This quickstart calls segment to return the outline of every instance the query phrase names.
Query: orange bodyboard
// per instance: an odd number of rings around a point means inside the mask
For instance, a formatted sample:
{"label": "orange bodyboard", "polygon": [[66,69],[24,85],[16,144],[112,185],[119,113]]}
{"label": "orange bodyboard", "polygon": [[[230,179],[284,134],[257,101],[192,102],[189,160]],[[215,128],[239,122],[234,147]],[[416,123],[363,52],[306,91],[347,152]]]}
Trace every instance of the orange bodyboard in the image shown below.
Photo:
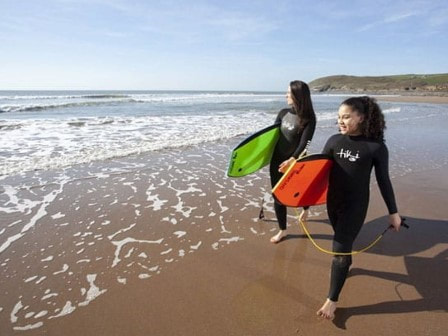
{"label": "orange bodyboard", "polygon": [[277,201],[284,205],[292,207],[300,207],[318,205],[326,203],[329,175],[333,162],[331,158],[323,154],[315,154],[304,157],[298,160],[292,165],[288,169],[273,189],[272,192]]}

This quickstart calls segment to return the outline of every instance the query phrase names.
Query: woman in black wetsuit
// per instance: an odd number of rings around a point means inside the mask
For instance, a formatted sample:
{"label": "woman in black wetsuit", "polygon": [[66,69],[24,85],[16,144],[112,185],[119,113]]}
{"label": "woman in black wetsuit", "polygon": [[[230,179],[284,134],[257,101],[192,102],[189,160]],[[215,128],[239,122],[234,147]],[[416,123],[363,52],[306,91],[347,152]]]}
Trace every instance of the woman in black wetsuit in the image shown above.
{"label": "woman in black wetsuit", "polygon": [[[307,84],[301,81],[292,81],[289,86],[286,96],[288,104],[291,108],[283,109],[279,112],[275,122],[281,124],[281,128],[280,137],[276,145],[270,165],[270,174],[271,186],[274,187],[287,169],[290,164],[294,162],[305,149],[312,138],[316,127],[316,118],[311,100],[310,90]],[[277,243],[282,239],[285,234],[287,226],[287,207],[274,200],[274,207],[279,226],[279,232],[271,238],[271,243]],[[302,219],[306,217],[306,209],[301,215]]]}
{"label": "woman in black wetsuit", "polygon": [[[329,219],[334,230],[333,247],[333,252],[351,252],[353,243],[364,222],[367,211],[369,200],[370,175],[373,167],[375,168],[376,179],[389,213],[389,223],[397,232],[401,224],[401,219],[398,213],[393,190],[389,176],[388,167],[388,150],[384,142],[385,121],[381,109],[373,98],[365,96],[350,98],[344,101],[340,106],[338,114],[338,122],[340,133],[329,138],[324,148],[323,153],[331,156],[334,160],[334,164],[331,170],[327,198],[327,208]],[[340,291],[343,286],[352,261],[351,255],[335,255],[332,262],[329,294],[326,301],[316,314],[328,319],[333,319]]]}

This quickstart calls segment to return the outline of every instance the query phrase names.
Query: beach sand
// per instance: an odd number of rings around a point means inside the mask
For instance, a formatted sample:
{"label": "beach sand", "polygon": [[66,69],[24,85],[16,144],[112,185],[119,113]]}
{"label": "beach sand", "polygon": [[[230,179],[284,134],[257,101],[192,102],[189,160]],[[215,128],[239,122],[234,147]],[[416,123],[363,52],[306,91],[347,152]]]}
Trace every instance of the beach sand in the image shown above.
{"label": "beach sand", "polygon": [[426,95],[391,95],[393,96],[385,95],[373,95],[379,102],[383,101],[392,102],[417,103],[443,104],[448,104],[448,96]]}
{"label": "beach sand", "polygon": [[[446,197],[448,178],[446,167],[416,172],[394,178],[393,182],[401,214],[406,218],[410,228],[399,233],[387,232],[383,239],[368,252],[355,256],[351,275],[345,284],[334,321],[321,320],[315,314],[327,295],[331,257],[316,250],[297,225],[293,211],[289,212],[289,236],[277,245],[270,244],[269,239],[277,229],[276,223],[258,220],[261,199],[265,199],[265,216],[273,219],[267,170],[238,180],[225,177],[230,144],[224,143],[150,154],[73,168],[59,172],[35,173],[4,180],[2,186],[15,185],[14,189],[5,187],[0,200],[12,211],[2,216],[9,224],[0,228],[2,274],[1,278],[0,335],[324,335],[444,335],[448,327],[447,261],[448,235]],[[386,228],[385,206],[375,185],[366,223],[355,245],[355,249],[366,245]],[[331,232],[324,206],[312,207],[309,228],[322,247],[331,248]]]}

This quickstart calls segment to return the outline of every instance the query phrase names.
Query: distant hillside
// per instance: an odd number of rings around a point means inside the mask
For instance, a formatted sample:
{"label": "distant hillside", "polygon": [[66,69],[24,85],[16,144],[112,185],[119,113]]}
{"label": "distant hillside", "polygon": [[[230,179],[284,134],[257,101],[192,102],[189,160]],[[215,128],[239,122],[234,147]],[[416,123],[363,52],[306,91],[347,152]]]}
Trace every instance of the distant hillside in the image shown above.
{"label": "distant hillside", "polygon": [[351,76],[341,75],[324,77],[316,79],[309,83],[311,90],[320,92],[333,91],[360,92],[388,92],[393,91],[423,93],[427,93],[448,92],[448,73],[443,74],[434,74],[420,75],[416,74],[385,76]]}

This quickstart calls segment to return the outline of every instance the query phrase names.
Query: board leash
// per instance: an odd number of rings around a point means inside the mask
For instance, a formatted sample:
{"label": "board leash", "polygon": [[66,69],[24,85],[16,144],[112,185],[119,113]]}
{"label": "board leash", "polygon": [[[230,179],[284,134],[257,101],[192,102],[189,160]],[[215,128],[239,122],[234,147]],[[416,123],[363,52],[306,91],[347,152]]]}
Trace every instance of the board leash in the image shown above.
{"label": "board leash", "polygon": [[[336,252],[320,247],[311,235],[304,221],[300,217],[297,208],[293,208],[297,217],[297,220],[300,225],[308,238],[317,249],[322,252],[327,254],[334,255],[355,255],[364,252],[368,250],[378,243],[389,229],[394,227],[390,225],[368,245],[362,249],[350,252]],[[259,215],[260,220],[272,222],[276,222],[276,220],[270,219],[266,219],[264,213],[264,198],[262,198],[261,207]],[[312,141],[309,140],[306,145],[305,149],[301,153],[296,161],[306,156],[307,156],[307,152],[310,145]],[[405,218],[401,217],[401,221],[400,225],[409,230],[409,226],[405,222]],[[286,173],[287,173],[293,165],[291,165]]]}
{"label": "board leash", "polygon": [[[378,243],[389,229],[394,227],[390,225],[368,245],[362,249],[350,252],[337,252],[331,251],[320,246],[314,239],[306,226],[306,222],[301,219],[299,214],[297,208],[293,208],[297,217],[297,221],[301,227],[307,237],[315,247],[320,251],[327,254],[334,255],[355,255],[364,252],[368,250]],[[259,215],[259,219],[268,222],[277,222],[273,219],[266,219],[264,213],[264,199],[262,199],[261,207]],[[401,217],[401,225],[407,229],[409,229],[409,225],[405,223],[406,218]]]}
{"label": "board leash", "polygon": [[[382,233],[369,244],[365,247],[359,250],[354,251],[350,252],[336,252],[325,249],[318,245],[311,235],[304,221],[300,218],[300,214],[298,213],[297,208],[294,208],[297,218],[298,222],[302,228],[308,238],[312,243],[318,250],[327,254],[334,255],[355,255],[364,252],[368,250],[378,243],[385,234],[389,229],[394,228],[390,224]],[[401,223],[399,224],[409,230],[409,226],[405,222],[406,218],[401,218]]]}

